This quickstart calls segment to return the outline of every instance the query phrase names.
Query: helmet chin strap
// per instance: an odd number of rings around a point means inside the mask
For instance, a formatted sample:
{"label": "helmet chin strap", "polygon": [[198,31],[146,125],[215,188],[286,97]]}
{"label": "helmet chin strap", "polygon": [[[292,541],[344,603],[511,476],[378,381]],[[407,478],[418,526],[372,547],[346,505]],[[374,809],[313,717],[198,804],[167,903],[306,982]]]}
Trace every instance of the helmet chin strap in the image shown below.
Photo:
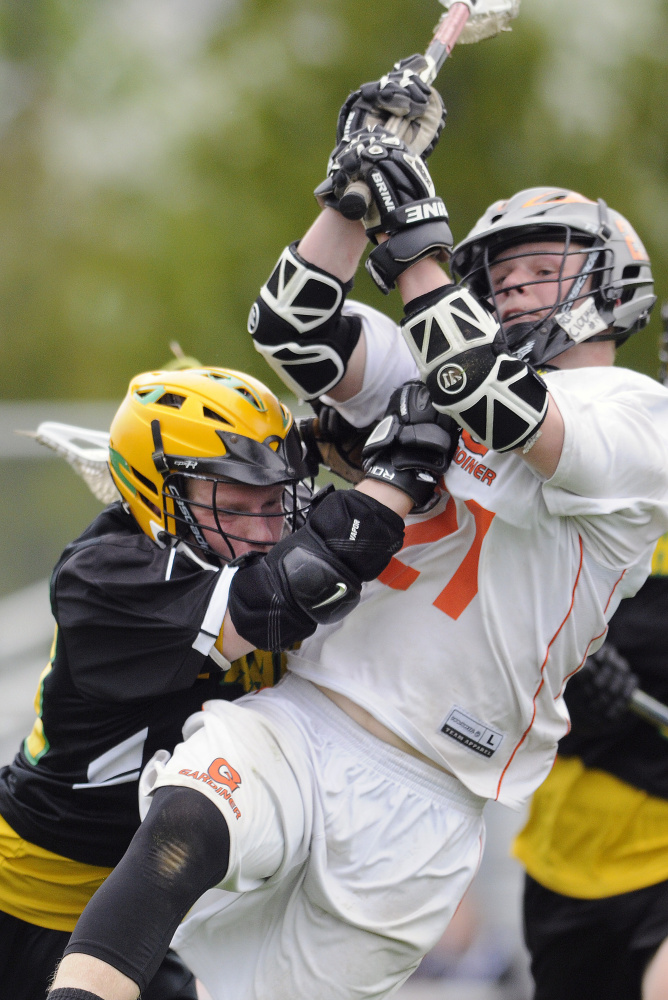
{"label": "helmet chin strap", "polygon": [[608,208],[606,202],[599,197],[598,204],[599,227],[590,251],[580,271],[574,281],[570,291],[566,297],[557,315],[565,315],[572,311],[574,305],[579,299],[587,279],[591,275],[598,260],[600,253],[604,248],[606,239],[610,238],[611,230],[608,219]]}
{"label": "helmet chin strap", "polygon": [[[166,484],[162,492],[168,492],[180,514],[199,547],[206,553],[214,554],[212,548],[205,539],[198,523],[193,516],[188,504],[181,496],[175,484]],[[151,421],[151,428],[154,446],[154,451],[152,455],[154,464],[165,480],[171,472],[165,455],[159,419]],[[166,508],[163,512],[166,530],[168,530],[167,524],[168,518]],[[179,534],[175,519],[175,534]]]}
{"label": "helmet chin strap", "polygon": [[565,315],[571,311],[575,303],[579,298],[585,283],[587,279],[592,272],[598,259],[603,244],[598,239],[589,254],[581,270],[575,279],[572,287],[557,315]]}

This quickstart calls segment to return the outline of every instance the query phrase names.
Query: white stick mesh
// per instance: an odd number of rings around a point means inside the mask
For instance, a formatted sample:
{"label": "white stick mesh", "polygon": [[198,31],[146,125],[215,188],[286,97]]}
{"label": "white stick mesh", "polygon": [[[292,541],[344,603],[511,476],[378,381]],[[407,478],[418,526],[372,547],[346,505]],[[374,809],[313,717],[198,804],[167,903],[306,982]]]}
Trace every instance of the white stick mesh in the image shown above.
{"label": "white stick mesh", "polygon": [[63,457],[83,480],[97,499],[106,505],[121,498],[110,474],[108,463],[108,452],[109,436],[107,432],[92,430],[71,425],[48,421],[40,423],[36,432],[25,432],[39,443],[44,445]]}

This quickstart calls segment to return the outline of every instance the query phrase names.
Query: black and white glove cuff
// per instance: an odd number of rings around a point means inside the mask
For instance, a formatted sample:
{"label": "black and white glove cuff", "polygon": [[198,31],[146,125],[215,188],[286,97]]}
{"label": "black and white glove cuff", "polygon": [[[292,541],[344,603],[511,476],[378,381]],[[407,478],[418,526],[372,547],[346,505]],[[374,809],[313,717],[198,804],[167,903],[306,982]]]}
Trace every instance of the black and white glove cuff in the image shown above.
{"label": "black and white glove cuff", "polygon": [[434,407],[441,412],[448,413],[477,440],[490,449],[503,452],[527,445],[539,429],[547,414],[548,392],[543,380],[524,362],[502,351],[498,322],[488,309],[465,287],[449,285],[415,302],[419,307],[402,321],[402,332],[430,394]]}
{"label": "black and white glove cuff", "polygon": [[365,263],[365,267],[376,284],[384,294],[388,294],[395,286],[397,278],[412,265],[430,256],[448,256],[452,248],[452,235],[446,218],[411,226],[392,235],[385,241],[372,250]]}

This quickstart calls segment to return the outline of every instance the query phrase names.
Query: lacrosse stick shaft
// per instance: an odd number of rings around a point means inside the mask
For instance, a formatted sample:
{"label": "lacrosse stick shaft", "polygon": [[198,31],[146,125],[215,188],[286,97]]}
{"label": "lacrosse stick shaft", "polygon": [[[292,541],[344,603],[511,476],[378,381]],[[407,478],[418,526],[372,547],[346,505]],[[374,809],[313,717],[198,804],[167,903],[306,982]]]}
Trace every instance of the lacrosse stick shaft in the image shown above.
{"label": "lacrosse stick shaft", "polygon": [[[428,64],[426,68],[420,75],[424,82],[431,84],[456,43],[470,16],[470,9],[466,3],[456,2],[442,15],[431,42],[425,54]],[[339,203],[339,210],[344,217],[350,220],[358,220],[364,217],[371,203],[371,193],[364,181],[353,181],[347,188]],[[392,115],[384,125],[384,129],[394,134],[398,133],[404,123],[402,118]]]}
{"label": "lacrosse stick shaft", "polygon": [[668,738],[668,706],[637,688],[633,693],[629,705],[629,709],[635,714],[656,727],[662,732],[660,733]]}
{"label": "lacrosse stick shaft", "polygon": [[454,3],[449,10],[442,15],[437,26],[432,40],[426,51],[425,56],[430,65],[420,75],[425,83],[432,84],[443,64],[450,54],[469,18],[470,14],[469,7],[463,3]]}

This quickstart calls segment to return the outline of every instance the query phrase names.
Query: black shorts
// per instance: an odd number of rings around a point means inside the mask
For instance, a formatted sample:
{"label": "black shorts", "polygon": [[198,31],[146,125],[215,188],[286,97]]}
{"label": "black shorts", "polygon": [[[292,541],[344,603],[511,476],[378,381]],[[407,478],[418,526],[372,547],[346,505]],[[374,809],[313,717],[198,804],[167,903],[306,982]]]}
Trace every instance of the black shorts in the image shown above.
{"label": "black shorts", "polygon": [[524,894],[524,936],[531,958],[531,969],[536,988],[534,1000],[640,1000],[642,976],[651,958],[668,934],[668,881],[642,889],[601,899],[585,900],[560,895],[545,888],[526,875]]}
{"label": "black shorts", "polygon": [[[0,1000],[45,1000],[46,992],[56,967],[70,938],[70,932],[66,932],[43,928],[23,921],[0,911]],[[148,988],[142,995],[142,1000],[197,1000],[195,978],[174,952],[169,951]]]}

